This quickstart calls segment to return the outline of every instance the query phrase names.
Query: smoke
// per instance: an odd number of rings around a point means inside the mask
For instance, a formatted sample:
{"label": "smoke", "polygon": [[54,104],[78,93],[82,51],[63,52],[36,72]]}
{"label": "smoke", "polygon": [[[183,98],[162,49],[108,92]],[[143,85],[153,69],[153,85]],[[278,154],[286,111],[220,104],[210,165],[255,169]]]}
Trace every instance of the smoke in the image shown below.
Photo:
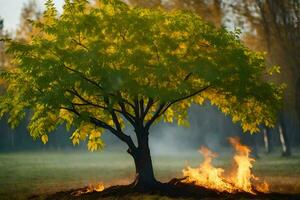
{"label": "smoke", "polygon": [[177,124],[171,124],[161,123],[157,125],[151,129],[150,146],[153,155],[157,155],[180,154],[185,153],[194,152],[199,149],[199,147],[204,145],[217,152],[221,151],[224,145],[228,145],[226,138],[229,136],[240,135],[241,131],[237,125],[232,123],[230,119],[222,114],[216,107],[211,106],[209,104],[202,106],[192,106],[189,111],[189,115],[190,127],[178,127]]}

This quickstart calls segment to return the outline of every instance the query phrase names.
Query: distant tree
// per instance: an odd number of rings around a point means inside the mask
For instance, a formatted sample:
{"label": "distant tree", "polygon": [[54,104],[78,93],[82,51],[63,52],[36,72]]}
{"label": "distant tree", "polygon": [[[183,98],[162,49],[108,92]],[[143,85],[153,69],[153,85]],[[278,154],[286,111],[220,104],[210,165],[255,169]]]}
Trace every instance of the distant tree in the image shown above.
{"label": "distant tree", "polygon": [[[5,59],[4,49],[4,45],[3,41],[0,41],[0,66],[1,68],[4,67]],[[0,38],[2,38],[4,34],[4,21],[1,17],[0,19]]]}
{"label": "distant tree", "polygon": [[265,152],[268,154],[272,152],[273,150],[273,146],[271,133],[269,128],[263,127],[262,130],[264,144]]}
{"label": "distant tree", "polygon": [[[296,103],[297,101],[296,105],[298,117],[299,121],[300,121],[300,79],[298,79],[296,89]],[[300,122],[298,123],[300,124]]]}
{"label": "distant tree", "polygon": [[[14,127],[25,117],[25,110],[31,109],[32,114],[28,128],[33,138],[40,138],[45,144],[48,140],[47,134],[63,123],[69,128],[77,127],[71,138],[75,145],[88,138],[88,148],[92,151],[104,147],[101,136],[106,129],[127,145],[129,154],[133,157],[136,169],[135,187],[150,188],[157,185],[154,175],[149,146],[150,127],[159,121],[176,122],[180,125],[187,125],[187,111],[191,104],[201,104],[206,100],[215,105],[224,113],[230,115],[235,122],[239,121],[244,131],[257,132],[259,123],[270,127],[274,124],[281,97],[281,87],[264,80],[267,71],[263,55],[249,50],[240,42],[238,34],[214,27],[202,21],[195,13],[178,11],[170,12],[153,9],[131,8],[117,0],[106,0],[98,1],[97,6],[84,0],[65,1],[63,12],[59,17],[52,1],[48,0],[46,4],[47,8],[40,20],[35,22],[36,33],[32,37],[30,43],[15,41],[7,41],[7,53],[14,58],[16,69],[1,72],[7,83],[6,93],[0,97],[0,115],[8,114],[8,121]],[[137,143],[123,131],[126,123],[133,127]]]}
{"label": "distant tree", "polygon": [[[16,28],[15,32],[7,33],[9,32],[5,31],[4,23],[2,23],[2,32],[0,26],[0,38],[6,38],[11,36],[9,35],[14,35],[15,39],[19,40],[28,41],[33,29],[32,25],[31,20],[37,20],[41,14],[38,8],[35,0],[29,0],[28,2],[24,3],[22,9],[21,8],[20,22]],[[1,128],[0,140],[4,143],[0,145],[4,148],[2,149],[11,150],[15,150],[21,148],[25,146],[26,140],[32,146],[32,140],[29,140],[28,133],[26,130],[26,122],[23,122],[21,126],[16,130],[10,130],[2,121]],[[8,67],[10,68],[14,67],[11,62],[9,56],[4,54],[4,48],[3,41],[0,41],[0,68]],[[6,82],[0,79],[0,90],[3,90],[3,85]],[[18,134],[18,137],[15,135]]]}
{"label": "distant tree", "polygon": [[194,12],[208,21],[219,27],[223,24],[222,23],[224,15],[224,9],[223,4],[225,3],[221,0],[213,0],[209,1],[205,0],[170,0],[166,1],[158,0],[146,0],[148,1],[140,0],[129,0],[125,1],[123,2],[128,2],[130,5],[148,8],[158,8],[156,7],[164,8],[168,10],[176,9],[193,11]]}
{"label": "distant tree", "polygon": [[[4,23],[4,19],[1,18],[1,15],[0,18],[0,69],[6,67],[8,62],[8,58],[6,54],[5,53],[5,48],[3,39],[8,37],[11,35],[6,31],[5,30]],[[0,89],[2,84],[3,84],[3,81],[0,77]],[[1,88],[0,91],[1,93]]]}
{"label": "distant tree", "polygon": [[30,39],[30,35],[32,34],[33,29],[31,21],[33,20],[37,20],[41,17],[41,13],[40,10],[39,10],[35,0],[29,0],[27,3],[23,4],[23,7],[21,11],[20,22],[20,23],[16,31],[16,38],[20,40],[26,40]]}
{"label": "distant tree", "polygon": [[190,10],[196,13],[202,17],[206,20],[212,23],[216,26],[219,27],[223,24],[223,20],[225,8],[223,6],[224,2],[221,0],[212,0],[208,1],[204,0],[170,0],[172,1],[168,1],[170,6],[171,6],[177,9],[188,10]]}
{"label": "distant tree", "polygon": [[123,2],[128,2],[129,4],[133,6],[137,6],[147,8],[152,8],[163,7],[163,4],[161,0],[150,0],[146,1],[142,0],[127,0],[129,1],[125,1]]}
{"label": "distant tree", "polygon": [[[245,42],[254,49],[266,51],[268,52],[268,59],[269,63],[282,66],[282,73],[276,78],[287,83],[287,87],[284,100],[285,103],[283,108],[284,116],[293,120],[281,120],[280,123],[286,123],[286,121],[292,121],[290,126],[299,127],[294,129],[300,131],[300,111],[298,106],[297,95],[300,88],[297,88],[297,82],[300,81],[300,57],[298,53],[300,50],[300,1],[296,0],[250,0],[248,1],[232,1],[234,9],[242,23],[242,24],[246,24],[248,32]],[[284,129],[280,128],[281,132],[284,136],[282,142],[287,143],[281,145],[284,146],[290,143],[288,135],[288,131],[282,131],[288,129],[287,124],[279,124],[280,127],[284,125]],[[298,136],[297,131],[290,131],[290,138],[294,133],[294,137]],[[290,155],[286,153],[283,153],[283,155]]]}
{"label": "distant tree", "polygon": [[[9,62],[9,58],[5,53],[4,41],[2,40],[1,39],[6,38],[10,35],[9,34],[5,29],[4,25],[5,25],[4,21],[5,20],[0,17],[0,71],[7,67]],[[4,123],[0,124],[0,130],[1,128],[0,136],[1,146],[0,150],[3,149],[15,148],[15,135],[10,132],[8,132],[6,127],[4,126],[7,124],[2,124]],[[0,94],[3,94],[5,91],[5,80],[0,77]],[[4,145],[5,143],[5,147]]]}

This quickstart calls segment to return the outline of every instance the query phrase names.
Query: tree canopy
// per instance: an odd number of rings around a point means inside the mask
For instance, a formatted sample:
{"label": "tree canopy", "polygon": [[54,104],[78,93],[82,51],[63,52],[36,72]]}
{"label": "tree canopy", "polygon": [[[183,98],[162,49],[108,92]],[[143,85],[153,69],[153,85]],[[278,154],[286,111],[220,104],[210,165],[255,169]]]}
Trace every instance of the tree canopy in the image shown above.
{"label": "tree canopy", "polygon": [[160,121],[175,122],[179,125],[188,125],[187,110],[193,104],[202,104],[207,101],[216,106],[224,113],[231,116],[234,122],[240,122],[244,131],[256,132],[260,123],[270,127],[274,123],[280,103],[282,88],[269,81],[267,77],[278,68],[267,68],[265,62],[263,53],[253,52],[244,46],[239,38],[239,32],[227,32],[224,28],[218,29],[202,20],[197,14],[185,11],[166,11],[159,9],[133,8],[117,0],[98,0],[95,4],[85,0],[65,0],[62,15],[58,14],[52,1],[48,0],[46,4],[47,8],[40,20],[33,21],[34,29],[29,41],[6,40],[7,52],[13,59],[14,66],[0,73],[6,82],[6,92],[0,98],[0,116],[8,115],[8,121],[14,128],[25,116],[28,109],[31,113],[28,129],[34,138],[41,138],[45,144],[48,139],[47,134],[62,124],[77,128],[71,137],[74,145],[88,138],[88,149],[95,150],[103,147],[101,136],[104,130],[108,130],[130,146],[134,145],[130,137],[123,132],[126,122],[136,129],[140,127],[148,131],[152,124]]}

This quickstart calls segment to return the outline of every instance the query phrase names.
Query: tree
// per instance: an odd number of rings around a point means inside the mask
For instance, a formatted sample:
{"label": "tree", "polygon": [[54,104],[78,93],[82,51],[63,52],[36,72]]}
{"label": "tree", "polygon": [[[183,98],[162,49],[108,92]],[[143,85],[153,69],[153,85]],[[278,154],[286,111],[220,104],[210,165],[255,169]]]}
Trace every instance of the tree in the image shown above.
{"label": "tree", "polygon": [[[4,26],[3,20],[0,20],[0,38],[6,38],[10,36],[14,34],[16,39],[25,41],[29,40],[32,33],[33,28],[30,20],[35,20],[39,18],[40,14],[37,7],[35,0],[31,0],[26,3],[24,3],[21,11],[20,22],[15,33],[16,34],[10,33],[4,30]],[[23,146],[24,148],[24,143],[26,140],[30,142],[28,146],[30,146],[32,142],[29,137],[26,130],[26,122],[22,123],[18,128],[18,130],[12,130],[8,128],[3,119],[0,123],[1,129],[0,139],[2,142],[1,147],[4,149],[15,150]],[[0,68],[13,67],[13,65],[11,65],[9,56],[4,54],[4,48],[3,41],[0,41]],[[3,89],[2,85],[6,83],[0,79],[0,93]],[[19,135],[16,138],[16,132]]]}
{"label": "tree", "polygon": [[221,4],[226,4],[220,0],[204,1],[206,0],[170,0],[166,1],[156,0],[150,0],[146,1],[140,0],[128,0],[129,4],[135,6],[150,8],[154,8],[161,7],[166,9],[169,10],[173,9],[188,10],[195,12],[206,20],[212,23],[218,27],[222,25],[222,23],[224,15],[225,7]]}
{"label": "tree", "polygon": [[[48,140],[47,134],[65,122],[67,128],[76,127],[76,131],[71,136],[73,143],[77,144],[82,140],[88,139],[88,147],[91,151],[104,147],[101,136],[106,129],[129,147],[127,152],[133,157],[136,169],[136,179],[133,185],[137,188],[150,188],[157,185],[154,175],[148,141],[151,126],[159,121],[176,122],[180,125],[187,125],[187,111],[191,104],[201,104],[206,100],[217,106],[223,112],[231,116],[235,122],[239,121],[244,131],[257,132],[259,123],[270,127],[274,124],[276,113],[280,105],[281,87],[264,80],[267,71],[263,55],[249,50],[240,41],[237,33],[215,28],[201,20],[195,13],[178,11],[168,12],[158,9],[131,8],[117,0],[103,0],[94,5],[85,0],[65,1],[62,15],[58,16],[52,0],[48,0],[46,4],[47,8],[40,20],[35,22],[36,32],[29,43],[11,40],[7,42],[7,51],[15,60],[16,69],[4,71],[2,75],[8,83],[5,95],[1,96],[0,115],[7,113],[9,117],[8,121],[14,128],[25,115],[25,110],[31,109],[32,114],[28,128],[33,138],[40,138],[45,144]],[[136,140],[124,132],[125,124],[133,127]]]}
{"label": "tree", "polygon": [[224,2],[220,0],[214,0],[208,1],[202,0],[173,0],[171,1],[170,2],[171,6],[176,8],[185,10],[185,9],[193,11],[198,14],[206,20],[214,24],[215,26],[220,27],[223,23],[224,13],[225,9],[223,6]]}
{"label": "tree", "polygon": [[[4,48],[3,41],[0,41],[0,66],[1,68],[4,67],[5,63],[4,52]],[[4,37],[3,36],[4,20],[0,18],[0,37]]]}
{"label": "tree", "polygon": [[299,27],[300,19],[300,1],[294,0],[287,0],[283,1],[279,0],[250,0],[248,1],[236,1],[232,2],[235,11],[238,15],[239,19],[242,19],[243,23],[248,25],[248,41],[245,42],[249,44],[249,37],[252,41],[252,47],[256,45],[256,49],[268,51],[268,60],[270,63],[282,66],[282,73],[278,79],[287,83],[287,88],[284,97],[284,105],[283,110],[285,118],[289,117],[289,120],[281,120],[281,122],[291,121],[292,125],[290,126],[298,127],[298,131],[296,127],[289,131],[287,125],[282,124],[279,126],[284,126],[287,132],[281,131],[287,141],[286,144],[290,144],[289,139],[298,136],[300,121],[299,115],[300,111],[297,105],[299,101],[297,101],[297,92],[299,89],[296,82],[300,80],[300,59],[297,53],[300,49],[300,31]]}
{"label": "tree", "polygon": [[262,130],[263,135],[263,139],[264,143],[265,151],[267,154],[271,153],[273,150],[273,146],[271,133],[269,128],[263,127]]}
{"label": "tree", "polygon": [[162,7],[162,1],[160,0],[151,0],[147,1],[141,0],[128,0],[129,4],[135,6],[143,7],[148,8],[153,8]]}
{"label": "tree", "polygon": [[39,10],[35,0],[31,0],[24,4],[22,10],[21,9],[20,23],[16,31],[16,38],[22,40],[26,40],[30,39],[30,35],[32,34],[33,29],[32,25],[31,20],[37,20],[39,19],[41,14]]}

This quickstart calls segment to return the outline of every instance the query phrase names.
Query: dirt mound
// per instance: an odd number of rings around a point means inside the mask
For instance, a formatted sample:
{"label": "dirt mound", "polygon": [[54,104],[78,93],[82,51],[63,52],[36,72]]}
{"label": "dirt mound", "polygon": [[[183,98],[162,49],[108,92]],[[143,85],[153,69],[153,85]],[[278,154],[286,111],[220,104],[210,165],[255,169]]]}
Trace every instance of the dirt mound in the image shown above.
{"label": "dirt mound", "polygon": [[[46,200],[93,200],[108,199],[106,200],[115,199],[136,199],[133,197],[137,197],[137,199],[143,199],[143,195],[156,195],[164,197],[177,198],[183,198],[198,200],[204,199],[207,200],[245,200],[249,199],[254,200],[300,200],[300,195],[275,193],[258,193],[255,195],[249,193],[241,192],[234,193],[220,192],[213,190],[211,190],[191,184],[183,183],[178,179],[173,179],[167,183],[160,183],[148,189],[141,188],[137,188],[132,185],[128,185],[112,186],[100,192],[94,192],[78,195],[74,195],[78,191],[86,189],[84,188],[56,193],[46,197]],[[39,199],[38,196],[30,199],[35,200]]]}

